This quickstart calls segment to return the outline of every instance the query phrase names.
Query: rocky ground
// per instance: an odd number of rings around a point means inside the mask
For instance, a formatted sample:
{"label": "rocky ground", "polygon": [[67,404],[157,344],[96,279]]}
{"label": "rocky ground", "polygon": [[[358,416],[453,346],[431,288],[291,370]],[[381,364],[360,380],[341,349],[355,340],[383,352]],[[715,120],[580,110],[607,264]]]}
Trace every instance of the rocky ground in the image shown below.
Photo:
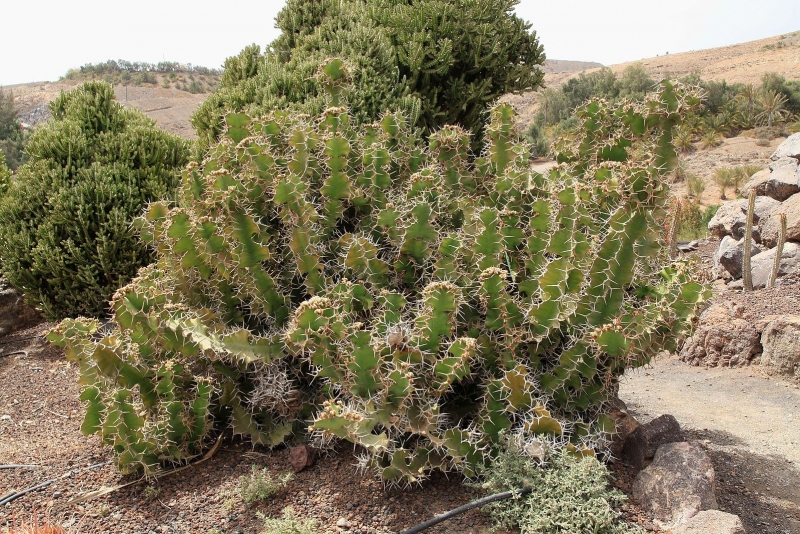
{"label": "rocky ground", "polygon": [[[800,530],[800,428],[797,422],[800,392],[797,385],[764,376],[757,367],[737,369],[690,366],[673,356],[654,361],[651,367],[629,373],[621,385],[620,397],[626,401],[631,413],[643,423],[665,413],[674,414],[689,439],[701,442],[712,459],[718,488],[717,495],[720,510],[738,515],[749,534],[797,534]],[[797,295],[800,283],[791,289]]]}

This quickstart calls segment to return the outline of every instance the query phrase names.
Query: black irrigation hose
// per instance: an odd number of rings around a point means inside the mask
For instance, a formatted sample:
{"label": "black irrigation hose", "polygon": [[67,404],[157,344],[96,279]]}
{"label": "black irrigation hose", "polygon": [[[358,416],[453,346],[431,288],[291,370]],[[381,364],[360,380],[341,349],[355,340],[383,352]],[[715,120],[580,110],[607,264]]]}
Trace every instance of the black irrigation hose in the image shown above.
{"label": "black irrigation hose", "polygon": [[53,479],[42,483],[32,487],[26,489],[19,492],[15,492],[10,494],[2,500],[0,500],[0,506],[9,503],[14,500],[28,493],[47,486],[55,482],[57,480]]}
{"label": "black irrigation hose", "polygon": [[4,353],[0,350],[0,357],[9,356],[19,354],[24,354],[26,357],[28,354],[28,352],[23,350],[16,350],[18,351],[13,351],[8,353]]}
{"label": "black irrigation hose", "polygon": [[[71,475],[73,472],[68,472],[60,477],[54,478],[34,486],[30,487],[18,492],[13,491],[0,499],[0,506],[7,504],[28,493],[45,487]],[[105,462],[98,463],[78,470],[80,472],[89,470],[111,464],[110,460]]]}
{"label": "black irrigation hose", "polygon": [[492,495],[476,500],[452,510],[402,532],[401,534],[415,534],[446,520],[474,508],[479,507],[497,501],[506,499],[510,497],[530,494],[533,488],[524,488],[500,493]]}

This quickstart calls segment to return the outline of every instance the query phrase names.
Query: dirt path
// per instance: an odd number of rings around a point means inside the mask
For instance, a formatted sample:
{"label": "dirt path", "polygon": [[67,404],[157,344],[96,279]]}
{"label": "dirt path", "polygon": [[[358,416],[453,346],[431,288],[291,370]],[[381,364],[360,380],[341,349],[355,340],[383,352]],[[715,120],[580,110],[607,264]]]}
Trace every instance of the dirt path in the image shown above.
{"label": "dirt path", "polygon": [[757,367],[740,369],[692,367],[674,357],[657,359],[652,367],[629,373],[621,382],[620,398],[626,402],[632,415],[642,423],[667,412],[674,415],[690,438],[704,443],[715,465],[720,509],[740,516],[749,534],[800,534],[800,390],[797,385],[761,375]]}

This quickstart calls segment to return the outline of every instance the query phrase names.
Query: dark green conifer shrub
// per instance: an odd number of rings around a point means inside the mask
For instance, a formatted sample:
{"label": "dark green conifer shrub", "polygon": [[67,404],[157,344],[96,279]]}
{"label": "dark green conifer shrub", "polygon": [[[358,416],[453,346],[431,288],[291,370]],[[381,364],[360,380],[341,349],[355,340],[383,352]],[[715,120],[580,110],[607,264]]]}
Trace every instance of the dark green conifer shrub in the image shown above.
{"label": "dark green conifer shrub", "polygon": [[412,3],[402,0],[289,0],[275,21],[283,33],[263,54],[258,46],[248,46],[239,55],[226,59],[223,76],[216,92],[199,107],[192,120],[203,146],[210,146],[223,130],[223,114],[229,110],[244,111],[255,118],[273,109],[292,109],[318,115],[325,107],[325,94],[315,74],[319,65],[331,57],[346,58],[352,74],[352,87],[348,95],[349,113],[354,124],[371,123],[387,109],[403,112],[412,125],[422,127],[427,134],[447,124],[458,125],[474,133],[483,127],[486,109],[499,97],[508,93],[534,89],[542,84],[543,72],[536,67],[544,62],[543,50],[530,26],[513,14],[514,0],[419,0]]}
{"label": "dark green conifer shrub", "polygon": [[0,150],[0,198],[6,193],[11,183],[11,172],[8,168],[6,164],[4,153]]}
{"label": "dark green conifer shrub", "polygon": [[138,111],[124,108],[115,101],[112,87],[102,82],[89,82],[58,97],[50,106],[53,119],[35,130],[27,147],[31,160],[18,170],[17,178],[0,201],[0,255],[3,272],[12,285],[23,291],[29,301],[51,319],[82,315],[101,316],[107,312],[107,303],[114,291],[133,277],[139,268],[151,262],[154,256],[139,240],[130,223],[149,202],[172,197],[179,179],[177,170],[187,162],[188,149],[187,142],[158,129],[153,122]]}

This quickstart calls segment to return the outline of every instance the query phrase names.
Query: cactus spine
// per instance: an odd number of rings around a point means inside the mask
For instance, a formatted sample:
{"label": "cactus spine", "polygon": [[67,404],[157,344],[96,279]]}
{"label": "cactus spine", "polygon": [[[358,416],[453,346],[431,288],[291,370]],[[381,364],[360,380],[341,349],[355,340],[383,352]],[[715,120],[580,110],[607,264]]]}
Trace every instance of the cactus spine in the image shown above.
{"label": "cactus spine", "polygon": [[615,424],[606,414],[606,402],[624,369],[645,364],[656,351],[672,346],[707,293],[687,263],[667,260],[660,235],[668,192],[665,176],[674,157],[670,133],[696,95],[667,81],[645,103],[614,106],[596,100],[578,110],[581,138],[560,144],[560,165],[544,176],[529,169],[527,147],[515,139],[513,109],[503,104],[491,110],[484,157],[471,158],[469,135],[459,127],[445,127],[421,144],[402,115],[389,114],[367,127],[354,126],[344,108],[332,107],[316,118],[277,111],[259,120],[237,112],[228,114],[225,140],[211,150],[203,164],[186,168],[178,204],[154,203],[136,223],[160,259],[114,296],[115,331],[95,337],[99,322],[81,320],[65,321],[49,335],[80,368],[88,410],[84,431],[98,433],[117,450],[120,467],[151,469],[157,459],[181,460],[193,455],[225,424],[263,445],[276,445],[294,436],[326,444],[336,437],[362,446],[364,464],[390,482],[418,482],[434,469],[477,475],[491,458],[505,431],[532,445],[547,442],[583,454],[603,451]]}
{"label": "cactus spine", "polygon": [[751,263],[752,241],[752,234],[756,195],[754,188],[749,194],[744,241],[744,246],[742,264],[744,291],[753,291]]}
{"label": "cactus spine", "polygon": [[780,225],[779,223],[778,241],[776,247],[776,253],[769,281],[768,287],[773,288],[779,275],[780,267],[784,245],[786,240],[787,226],[787,218],[786,213],[778,213]]}

